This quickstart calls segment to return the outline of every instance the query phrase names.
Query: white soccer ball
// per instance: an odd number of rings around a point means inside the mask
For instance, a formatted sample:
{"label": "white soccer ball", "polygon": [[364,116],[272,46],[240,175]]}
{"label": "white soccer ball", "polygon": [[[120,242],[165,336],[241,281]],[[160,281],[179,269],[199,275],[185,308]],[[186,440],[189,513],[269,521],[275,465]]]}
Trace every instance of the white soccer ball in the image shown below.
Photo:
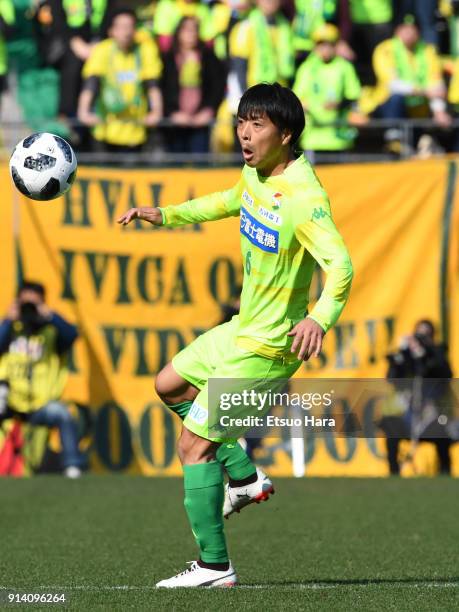
{"label": "white soccer ball", "polygon": [[73,149],[62,137],[48,133],[35,133],[23,139],[15,148],[11,157],[9,166],[12,179],[17,189],[26,196],[34,200],[51,200],[60,196],[69,190],[76,176],[77,162]]}

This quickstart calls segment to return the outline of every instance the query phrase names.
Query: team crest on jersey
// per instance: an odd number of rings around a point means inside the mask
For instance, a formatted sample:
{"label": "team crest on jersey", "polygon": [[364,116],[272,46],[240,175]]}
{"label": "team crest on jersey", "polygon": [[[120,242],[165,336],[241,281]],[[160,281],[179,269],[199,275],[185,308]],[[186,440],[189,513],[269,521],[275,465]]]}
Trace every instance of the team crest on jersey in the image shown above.
{"label": "team crest on jersey", "polygon": [[247,191],[245,190],[242,195],[242,199],[248,206],[253,207],[254,203],[254,201],[253,199]]}
{"label": "team crest on jersey", "polygon": [[282,193],[278,192],[274,194],[272,200],[272,207],[274,210],[278,210],[281,206],[281,202],[280,198],[282,197]]}
{"label": "team crest on jersey", "polygon": [[279,215],[271,211],[269,211],[265,208],[261,206],[258,209],[258,213],[263,217],[272,223],[273,223],[279,226],[282,225],[282,217]]}
{"label": "team crest on jersey", "polygon": [[240,232],[254,245],[264,251],[272,253],[279,253],[279,232],[266,226],[251,215],[243,208],[241,208],[240,215]]}

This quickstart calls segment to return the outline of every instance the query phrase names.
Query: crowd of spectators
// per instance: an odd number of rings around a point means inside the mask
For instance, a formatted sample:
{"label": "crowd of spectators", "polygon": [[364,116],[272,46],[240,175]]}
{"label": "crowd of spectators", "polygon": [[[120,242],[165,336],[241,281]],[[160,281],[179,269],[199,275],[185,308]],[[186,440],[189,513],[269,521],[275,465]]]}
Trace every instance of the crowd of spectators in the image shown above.
{"label": "crowd of spectators", "polygon": [[235,150],[233,122],[239,98],[246,88],[260,81],[276,81],[292,86],[304,105],[308,125],[301,142],[303,149],[322,152],[353,150],[362,127],[374,119],[384,119],[384,148],[396,155],[404,153],[400,132],[389,124],[404,119],[432,119],[437,128],[435,137],[446,151],[459,151],[459,140],[451,126],[459,111],[459,0],[170,0],[118,2],[114,0],[0,0],[0,91],[13,87],[25,121],[32,129],[55,132],[69,139],[77,148],[98,151],[138,151],[158,144],[171,153],[199,153]]}

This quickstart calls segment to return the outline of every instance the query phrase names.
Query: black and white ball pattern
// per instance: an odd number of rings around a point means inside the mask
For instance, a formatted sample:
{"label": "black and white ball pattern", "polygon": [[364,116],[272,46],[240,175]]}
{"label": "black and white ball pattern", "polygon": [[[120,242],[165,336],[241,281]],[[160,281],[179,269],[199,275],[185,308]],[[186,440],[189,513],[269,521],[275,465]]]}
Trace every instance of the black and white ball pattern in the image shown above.
{"label": "black and white ball pattern", "polygon": [[31,199],[43,201],[55,199],[69,190],[76,176],[77,164],[75,154],[71,146],[62,137],[48,133],[35,133],[23,139],[15,148],[10,160],[10,171],[12,179],[17,189],[23,194]]}

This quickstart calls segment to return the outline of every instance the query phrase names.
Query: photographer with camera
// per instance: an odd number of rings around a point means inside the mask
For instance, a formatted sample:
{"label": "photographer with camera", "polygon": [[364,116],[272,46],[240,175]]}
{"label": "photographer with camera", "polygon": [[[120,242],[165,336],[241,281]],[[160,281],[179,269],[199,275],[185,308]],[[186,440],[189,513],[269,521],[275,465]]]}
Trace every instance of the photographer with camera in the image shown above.
{"label": "photographer with camera", "polygon": [[18,292],[17,297],[0,326],[0,378],[8,387],[8,396],[2,404],[3,412],[0,419],[11,418],[20,419],[32,425],[41,425],[58,428],[61,440],[64,473],[67,477],[76,478],[81,475],[81,458],[78,448],[77,426],[64,403],[60,400],[67,378],[67,352],[78,336],[77,328],[66,321],[59,315],[49,309],[45,302],[45,289],[40,283],[25,281]]}
{"label": "photographer with camera", "polygon": [[438,456],[440,473],[449,475],[451,471],[450,447],[452,442],[445,428],[447,419],[443,413],[449,409],[450,395],[450,381],[452,373],[447,354],[447,347],[443,344],[436,344],[434,340],[435,328],[431,320],[423,319],[416,324],[413,334],[402,338],[400,342],[398,351],[387,356],[389,363],[387,378],[394,384],[397,401],[392,403],[393,412],[382,417],[380,425],[386,436],[388,460],[391,474],[400,474],[398,455],[399,444],[402,439],[412,440],[412,448],[405,461],[412,461],[415,448],[420,441],[428,441],[435,444]]}

